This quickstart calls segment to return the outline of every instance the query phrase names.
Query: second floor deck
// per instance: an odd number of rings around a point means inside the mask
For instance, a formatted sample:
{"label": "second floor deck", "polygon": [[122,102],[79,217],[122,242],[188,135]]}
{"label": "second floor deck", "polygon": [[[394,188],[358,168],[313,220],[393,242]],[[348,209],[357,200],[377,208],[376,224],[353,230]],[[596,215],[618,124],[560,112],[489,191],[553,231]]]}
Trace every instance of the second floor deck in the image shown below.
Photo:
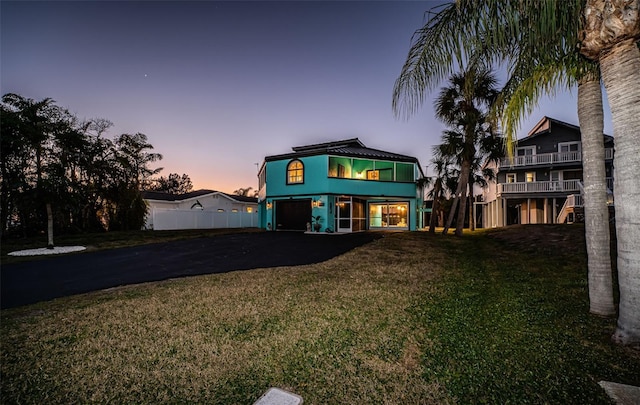
{"label": "second floor deck", "polygon": [[[511,194],[547,193],[561,193],[565,194],[570,193],[580,193],[582,186],[581,181],[576,179],[571,180],[555,181],[516,182],[510,183],[499,183],[497,186],[498,195]],[[606,180],[608,189],[613,191],[613,178],[607,178]]]}
{"label": "second floor deck", "polygon": [[[582,155],[580,151],[573,151],[569,152],[559,152],[535,154],[522,156],[515,156],[512,158],[503,158],[500,163],[500,167],[507,167],[511,168],[516,167],[539,166],[570,163],[578,163],[582,161]],[[605,160],[612,160],[614,152],[613,148],[605,148]]]}

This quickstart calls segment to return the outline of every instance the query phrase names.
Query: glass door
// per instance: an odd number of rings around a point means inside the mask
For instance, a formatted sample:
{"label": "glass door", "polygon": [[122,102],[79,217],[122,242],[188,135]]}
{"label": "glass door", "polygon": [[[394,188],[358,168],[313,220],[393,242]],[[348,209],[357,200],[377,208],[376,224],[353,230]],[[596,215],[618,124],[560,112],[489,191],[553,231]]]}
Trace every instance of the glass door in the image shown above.
{"label": "glass door", "polygon": [[562,184],[563,186],[562,179],[563,181],[562,171],[550,171],[550,179],[551,183],[550,185],[551,191],[557,191],[562,190]]}
{"label": "glass door", "polygon": [[350,197],[338,197],[336,205],[336,232],[352,232],[351,221],[352,211],[351,207],[352,203]]}
{"label": "glass door", "polygon": [[369,203],[369,228],[385,228],[408,229],[408,213],[409,203]]}

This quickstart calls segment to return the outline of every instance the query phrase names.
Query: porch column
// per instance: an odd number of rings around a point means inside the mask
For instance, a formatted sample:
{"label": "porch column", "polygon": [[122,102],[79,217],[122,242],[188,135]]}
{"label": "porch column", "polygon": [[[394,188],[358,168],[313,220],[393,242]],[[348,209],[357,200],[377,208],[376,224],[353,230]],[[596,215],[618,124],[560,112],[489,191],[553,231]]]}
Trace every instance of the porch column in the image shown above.
{"label": "porch column", "polygon": [[489,224],[490,227],[494,227],[496,226],[495,221],[495,209],[497,201],[498,200],[495,200],[491,202],[490,208],[489,210],[491,221]]}
{"label": "porch column", "polygon": [[495,228],[496,224],[496,202],[497,204],[498,200],[493,200],[492,202],[491,200],[491,205],[488,207],[490,208],[489,211],[491,214],[491,219],[490,226],[493,228]]}
{"label": "porch column", "polygon": [[557,213],[556,202],[556,198],[554,197],[552,201],[552,214],[553,218],[552,219],[552,223],[555,224],[557,220]]}
{"label": "porch column", "polygon": [[502,202],[502,214],[503,226],[507,226],[507,209],[508,205],[507,200],[505,197]]}
{"label": "porch column", "polygon": [[531,203],[531,199],[529,198],[527,198],[527,224],[531,224],[531,206],[530,208]]}
{"label": "porch column", "polygon": [[547,224],[548,224],[548,198],[545,197],[544,200],[543,208],[544,222],[542,223]]}

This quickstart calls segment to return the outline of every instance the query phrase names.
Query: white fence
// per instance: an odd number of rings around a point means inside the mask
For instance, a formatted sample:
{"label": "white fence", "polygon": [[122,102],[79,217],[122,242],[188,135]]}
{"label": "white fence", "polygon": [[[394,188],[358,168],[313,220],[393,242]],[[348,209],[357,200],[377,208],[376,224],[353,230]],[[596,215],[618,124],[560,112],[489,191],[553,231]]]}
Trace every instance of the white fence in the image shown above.
{"label": "white fence", "polygon": [[171,230],[194,229],[233,228],[258,227],[259,218],[257,212],[215,212],[195,210],[154,210],[149,214],[153,217],[151,223],[154,230]]}

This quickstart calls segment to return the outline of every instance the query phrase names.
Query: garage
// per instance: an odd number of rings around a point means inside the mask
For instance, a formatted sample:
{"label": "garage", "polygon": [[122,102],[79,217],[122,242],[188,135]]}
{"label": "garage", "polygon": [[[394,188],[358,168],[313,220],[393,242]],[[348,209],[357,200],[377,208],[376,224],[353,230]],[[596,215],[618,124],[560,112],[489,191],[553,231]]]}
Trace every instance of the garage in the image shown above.
{"label": "garage", "polygon": [[306,224],[311,221],[311,212],[312,208],[311,199],[297,199],[295,200],[289,200],[275,201],[276,229],[281,230],[295,230],[306,231]]}

